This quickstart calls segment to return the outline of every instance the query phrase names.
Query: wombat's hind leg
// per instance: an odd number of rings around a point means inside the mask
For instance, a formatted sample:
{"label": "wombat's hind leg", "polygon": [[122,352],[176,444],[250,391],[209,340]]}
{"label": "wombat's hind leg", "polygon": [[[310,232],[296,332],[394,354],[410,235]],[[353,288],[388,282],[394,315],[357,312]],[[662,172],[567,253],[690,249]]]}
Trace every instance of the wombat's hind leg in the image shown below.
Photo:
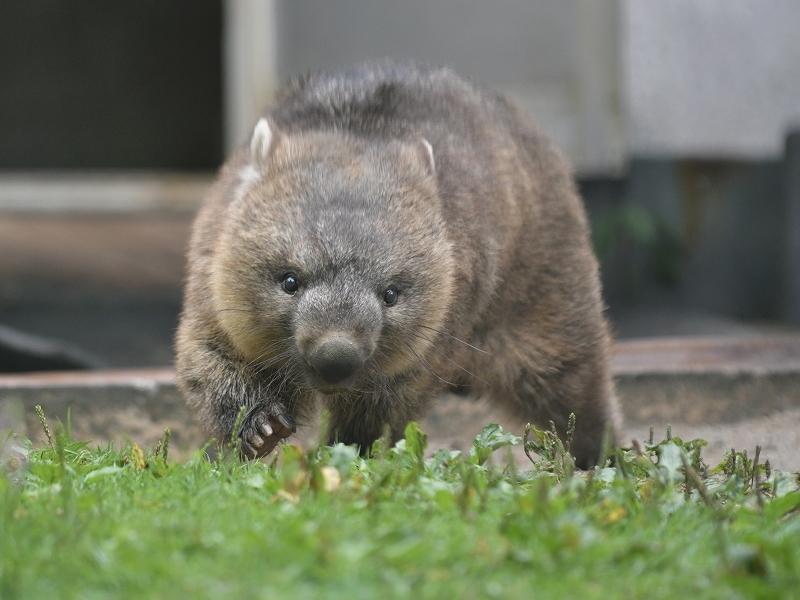
{"label": "wombat's hind leg", "polygon": [[555,426],[560,438],[565,441],[570,413],[575,414],[575,429],[569,448],[579,468],[588,469],[595,465],[600,456],[606,429],[612,434],[609,443],[614,446],[617,442],[619,418],[612,386],[608,374],[590,364],[574,365],[560,373],[545,377],[528,371],[519,378],[507,398],[506,404],[517,416],[541,429],[549,429],[551,421]]}
{"label": "wombat's hind leg", "polygon": [[293,417],[278,404],[257,404],[250,408],[245,415],[238,433],[242,441],[242,453],[248,458],[258,458],[267,454],[273,450],[281,440],[288,438],[291,434],[297,432]]}

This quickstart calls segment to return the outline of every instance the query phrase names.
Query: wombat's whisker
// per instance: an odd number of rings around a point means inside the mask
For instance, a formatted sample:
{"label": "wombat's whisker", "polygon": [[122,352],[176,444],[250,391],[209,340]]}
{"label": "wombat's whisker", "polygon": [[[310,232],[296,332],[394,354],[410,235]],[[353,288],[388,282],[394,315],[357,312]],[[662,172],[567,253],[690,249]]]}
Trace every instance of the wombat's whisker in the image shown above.
{"label": "wombat's whisker", "polygon": [[434,340],[427,336],[419,332],[412,332],[412,334],[415,338],[420,339],[432,345],[436,342]]}
{"label": "wombat's whisker", "polygon": [[252,337],[260,332],[259,328],[255,326],[254,326],[250,328],[249,329],[243,339],[243,342],[249,342]]}
{"label": "wombat's whisker", "polygon": [[420,325],[421,328],[429,329],[463,344],[468,347],[481,353],[485,354],[490,355],[490,353],[475,346],[445,331],[440,330],[426,325]]}
{"label": "wombat's whisker", "polygon": [[[449,357],[446,357],[447,360],[456,367],[461,370],[484,383],[489,384],[484,380],[479,377],[464,367],[453,360]],[[423,335],[416,332],[415,337],[419,339],[422,339],[430,343],[434,341]]]}
{"label": "wombat's whisker", "polygon": [[[480,381],[488,386],[490,385],[488,382],[473,373],[464,367],[454,361],[450,358],[446,357],[447,360],[456,367],[471,376]],[[414,336],[420,339],[422,339],[431,343],[434,341],[418,333]],[[465,387],[465,386],[458,384],[454,384],[458,387]]]}
{"label": "wombat's whisker", "polygon": [[[488,386],[492,385],[485,380],[470,371],[457,363],[448,357],[447,356],[447,360],[456,367],[471,376],[480,381]],[[463,385],[459,387],[464,387]]]}
{"label": "wombat's whisker", "polygon": [[[254,376],[259,376],[269,372],[274,363],[267,363],[253,371]],[[277,358],[274,362],[278,362]],[[277,370],[274,374],[277,375]]]}
{"label": "wombat's whisker", "polygon": [[[259,356],[263,356],[264,353],[276,348],[280,347],[291,341],[291,337],[285,337],[271,340],[269,344],[264,345],[260,350]],[[251,332],[250,336],[257,332],[256,328]]]}
{"label": "wombat's whisker", "polygon": [[283,379],[283,375],[281,372],[281,367],[272,372],[270,377],[266,380],[265,385],[267,388],[271,389],[276,382]]}
{"label": "wombat's whisker", "polygon": [[[246,365],[246,368],[254,368],[254,374],[258,375],[264,372],[278,362],[289,357],[290,355],[288,351],[283,351],[273,356],[266,360],[262,360],[258,357]],[[260,360],[262,362],[256,362]]]}
{"label": "wombat's whisker", "polygon": [[[397,401],[402,403],[402,398],[400,398],[396,390],[389,386],[390,382],[388,377],[382,372],[378,366],[373,363],[367,366],[365,372],[373,387],[371,391],[373,394],[377,394],[381,397]],[[388,359],[385,353],[376,347],[375,354]]]}
{"label": "wombat's whisker", "polygon": [[407,342],[405,342],[406,345],[411,352],[432,375],[441,381],[451,386],[455,386],[458,385],[452,382],[448,381],[440,376],[434,371],[432,369],[422,357],[414,350],[413,346]]}
{"label": "wombat's whisker", "polygon": [[261,361],[254,364],[252,360],[247,366],[255,366],[259,373],[264,371],[280,361],[291,358],[292,354],[290,350],[287,349],[272,356],[266,360],[256,359]]}
{"label": "wombat's whisker", "polygon": [[408,407],[408,400],[403,396],[395,386],[391,385],[391,381],[386,377],[382,375],[380,385],[381,395],[393,401],[393,404],[403,407]]}
{"label": "wombat's whisker", "polygon": [[348,390],[359,394],[370,394],[374,391],[371,389],[362,389],[358,387],[352,386]]}
{"label": "wombat's whisker", "polygon": [[278,382],[278,386],[276,392],[277,396],[283,396],[288,382],[290,378],[291,365],[287,362],[279,367],[275,372],[275,376]]}
{"label": "wombat's whisker", "polygon": [[[374,352],[375,355],[380,357],[386,360],[390,360],[389,356],[379,348],[376,348]],[[387,344],[388,347],[391,344]],[[377,365],[375,368],[378,369]]]}
{"label": "wombat's whisker", "polygon": [[[283,345],[277,342],[264,347],[257,356],[247,363],[246,362],[245,368],[249,368],[256,364],[262,365],[265,364],[262,360],[266,356],[272,353]],[[267,362],[273,363],[276,358],[286,356],[290,350],[284,349],[283,351],[272,357]]]}

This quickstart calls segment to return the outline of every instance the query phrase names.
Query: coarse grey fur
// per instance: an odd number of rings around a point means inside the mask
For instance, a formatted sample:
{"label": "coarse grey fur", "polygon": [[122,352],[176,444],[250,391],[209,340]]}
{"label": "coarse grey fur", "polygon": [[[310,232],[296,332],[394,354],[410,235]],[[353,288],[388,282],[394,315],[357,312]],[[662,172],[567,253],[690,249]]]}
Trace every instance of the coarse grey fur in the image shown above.
{"label": "coarse grey fur", "polygon": [[249,407],[241,433],[246,454],[257,457],[270,451],[321,401],[330,413],[330,438],[367,448],[388,427],[394,440],[400,438],[407,421],[420,418],[436,396],[448,389],[486,397],[523,419],[547,428],[551,419],[563,436],[570,412],[576,413],[577,427],[571,450],[583,467],[597,460],[606,423],[619,424],[609,367],[610,340],[585,213],[569,171],[557,148],[518,107],[495,93],[460,78],[448,69],[382,61],[309,76],[287,86],[259,124],[250,143],[240,148],[222,168],[196,220],[191,243],[184,306],[177,338],[179,386],[212,435],[229,439],[240,406]]}

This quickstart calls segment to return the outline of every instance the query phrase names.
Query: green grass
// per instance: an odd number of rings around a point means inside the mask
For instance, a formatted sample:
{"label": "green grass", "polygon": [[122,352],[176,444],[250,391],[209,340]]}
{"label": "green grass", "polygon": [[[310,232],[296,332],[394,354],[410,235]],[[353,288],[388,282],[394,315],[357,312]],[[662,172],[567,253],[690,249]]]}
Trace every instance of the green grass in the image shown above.
{"label": "green grass", "polygon": [[773,472],[741,453],[732,453],[717,469],[709,470],[700,457],[703,441],[684,442],[677,438],[610,453],[616,466],[577,473],[565,449],[550,433],[533,430],[526,444],[543,458],[521,466],[490,458],[507,457],[507,445],[521,441],[495,426],[487,427],[475,442],[469,455],[444,450],[424,459],[425,437],[413,423],[394,449],[378,443],[371,459],[360,458],[352,448],[340,445],[307,450],[285,445],[279,462],[246,464],[227,457],[210,463],[201,452],[184,464],[169,461],[164,443],[145,453],[134,444],[96,449],[61,434],[39,450],[22,438],[6,439],[0,478],[0,598],[495,598],[800,598],[800,497],[797,475]]}

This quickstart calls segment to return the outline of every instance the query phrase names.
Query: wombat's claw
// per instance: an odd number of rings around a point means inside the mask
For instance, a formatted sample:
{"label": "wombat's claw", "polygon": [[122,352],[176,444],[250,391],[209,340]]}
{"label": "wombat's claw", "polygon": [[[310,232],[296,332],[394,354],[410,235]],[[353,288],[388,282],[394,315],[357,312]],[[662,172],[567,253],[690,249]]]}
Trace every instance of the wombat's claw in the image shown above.
{"label": "wombat's claw", "polygon": [[246,413],[239,431],[239,435],[242,441],[242,453],[249,458],[253,459],[266,455],[276,447],[280,441],[292,435],[296,430],[294,420],[291,415],[283,413],[275,415],[269,413],[280,407],[263,405],[257,405],[250,408]]}
{"label": "wombat's claw", "polygon": [[248,443],[244,440],[242,440],[242,453],[249,457],[257,457],[257,452],[255,448],[254,448]]}
{"label": "wombat's claw", "polygon": [[296,426],[293,419],[291,415],[285,414],[280,414],[277,418],[286,428],[291,429],[291,433],[296,433]]}

